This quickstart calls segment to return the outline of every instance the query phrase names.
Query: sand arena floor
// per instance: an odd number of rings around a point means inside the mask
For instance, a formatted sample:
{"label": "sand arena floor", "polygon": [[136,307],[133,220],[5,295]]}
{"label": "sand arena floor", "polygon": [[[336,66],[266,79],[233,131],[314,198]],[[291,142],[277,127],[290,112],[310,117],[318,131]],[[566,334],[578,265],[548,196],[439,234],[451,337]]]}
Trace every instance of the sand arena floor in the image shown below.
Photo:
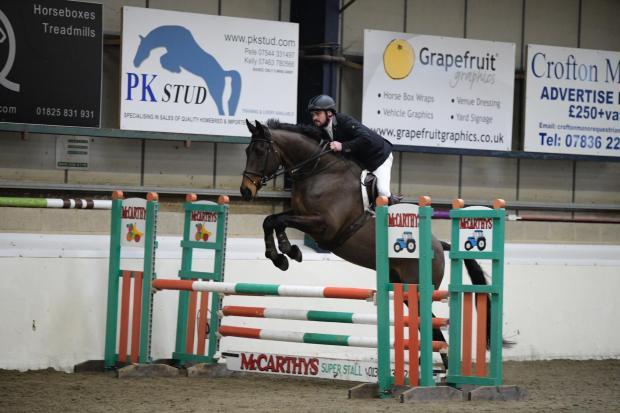
{"label": "sand arena floor", "polygon": [[586,361],[555,360],[530,362],[505,362],[503,382],[525,387],[529,394],[528,401],[512,402],[462,402],[411,404],[400,404],[394,400],[347,400],[347,389],[356,383],[261,376],[223,378],[219,379],[178,377],[164,378],[119,379],[109,374],[99,373],[70,374],[49,370],[24,372],[0,370],[0,412],[175,412],[196,412],[239,411],[266,412],[278,411],[299,413],[320,411],[353,412],[491,412],[620,412],[620,360]]}

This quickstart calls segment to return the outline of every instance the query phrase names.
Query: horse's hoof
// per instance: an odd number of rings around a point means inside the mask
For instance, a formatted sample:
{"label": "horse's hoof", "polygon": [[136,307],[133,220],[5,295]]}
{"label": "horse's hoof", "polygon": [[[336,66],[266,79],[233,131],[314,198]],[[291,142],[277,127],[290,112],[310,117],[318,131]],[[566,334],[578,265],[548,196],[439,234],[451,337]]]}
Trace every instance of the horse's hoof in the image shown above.
{"label": "horse's hoof", "polygon": [[282,254],[278,254],[277,258],[273,261],[275,266],[280,269],[280,270],[285,271],[289,268],[289,263],[287,258]]}
{"label": "horse's hoof", "polygon": [[275,265],[275,260],[277,259],[278,255],[275,251],[271,250],[273,251],[266,251],[265,253],[265,257],[268,259],[272,260],[274,263]]}
{"label": "horse's hoof", "polygon": [[298,246],[296,245],[292,245],[292,246],[289,253],[287,255],[291,258],[298,262],[302,262],[302,253]]}

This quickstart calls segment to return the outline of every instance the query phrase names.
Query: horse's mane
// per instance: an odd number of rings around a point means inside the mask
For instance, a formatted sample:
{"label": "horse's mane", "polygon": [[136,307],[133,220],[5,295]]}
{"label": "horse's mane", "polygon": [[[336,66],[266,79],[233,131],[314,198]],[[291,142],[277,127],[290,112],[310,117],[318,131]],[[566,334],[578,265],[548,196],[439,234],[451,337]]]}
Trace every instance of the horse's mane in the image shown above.
{"label": "horse's mane", "polygon": [[320,142],[323,137],[323,132],[318,128],[314,126],[301,124],[294,125],[294,124],[281,123],[278,119],[269,119],[267,122],[267,126],[272,129],[276,129],[289,131],[298,133],[306,136],[316,141],[316,142]]}

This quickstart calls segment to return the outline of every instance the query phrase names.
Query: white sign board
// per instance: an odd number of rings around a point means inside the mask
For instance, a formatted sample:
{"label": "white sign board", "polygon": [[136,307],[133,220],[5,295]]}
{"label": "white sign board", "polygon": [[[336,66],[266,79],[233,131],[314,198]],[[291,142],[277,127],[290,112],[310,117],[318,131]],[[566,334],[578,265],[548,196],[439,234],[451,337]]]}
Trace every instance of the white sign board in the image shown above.
{"label": "white sign board", "polygon": [[620,53],[616,52],[535,45],[528,45],[524,151],[570,154],[608,156],[620,156]]}
{"label": "white sign board", "polygon": [[89,154],[90,138],[77,136],[58,136],[56,140],[56,169],[68,169],[87,170],[89,166]]}
{"label": "white sign board", "polygon": [[390,206],[388,209],[388,257],[393,258],[419,258],[419,205],[403,203]]}
{"label": "white sign board", "polygon": [[364,65],[363,122],[394,144],[481,150],[511,150],[515,44],[430,36],[405,33],[364,30]]}
{"label": "white sign board", "polygon": [[[493,218],[459,218],[459,240],[458,251],[479,251],[492,252],[493,238]],[[490,210],[490,208],[481,206],[471,206],[461,209],[464,210]]]}
{"label": "white sign board", "polygon": [[[215,243],[217,238],[217,213],[205,211],[191,211],[190,224],[190,229],[191,235],[189,239],[200,242],[204,242]],[[197,201],[192,204],[209,204],[216,205],[214,202],[206,201]]]}
{"label": "white sign board", "polygon": [[137,247],[144,248],[145,243],[144,239],[146,230],[146,208],[147,202],[145,199],[137,198],[130,198],[123,201],[121,215],[121,246],[132,247]]}
{"label": "white sign board", "polygon": [[[378,376],[377,362],[373,361],[336,359],[320,357],[287,355],[252,352],[241,352],[239,353],[226,353],[226,365],[228,370],[258,373],[329,379],[372,383],[377,382]],[[404,368],[405,377],[408,377],[408,368]],[[440,380],[443,375],[435,375],[436,380]]]}
{"label": "white sign board", "polygon": [[294,23],[205,15],[143,8],[123,7],[121,91],[121,103],[120,124],[122,129],[236,136],[248,135],[245,119],[264,121],[269,118],[277,118],[286,123],[296,123],[298,63],[298,24]]}

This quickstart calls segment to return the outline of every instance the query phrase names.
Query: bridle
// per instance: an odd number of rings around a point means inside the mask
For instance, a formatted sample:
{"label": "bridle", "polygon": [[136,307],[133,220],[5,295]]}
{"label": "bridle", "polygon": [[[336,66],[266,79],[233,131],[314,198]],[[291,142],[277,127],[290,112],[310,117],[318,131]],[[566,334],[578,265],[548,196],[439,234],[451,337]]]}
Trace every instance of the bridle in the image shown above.
{"label": "bridle", "polygon": [[[262,142],[268,143],[268,148],[267,153],[264,159],[264,163],[261,171],[255,171],[247,169],[243,170],[242,176],[248,179],[257,189],[265,185],[269,180],[274,179],[279,173],[283,169],[279,167],[282,165],[281,159],[276,149],[275,150],[269,131],[269,138],[252,138],[252,139],[248,147],[250,150],[255,143]],[[272,153],[275,157],[279,166],[275,173],[270,176],[265,175],[265,171],[269,163]]]}
{"label": "bridle", "polygon": [[[333,151],[330,149],[324,149],[325,145],[319,145],[319,152],[311,157],[296,165],[288,169],[283,166],[282,158],[274,146],[271,137],[271,133],[269,129],[265,128],[267,135],[265,138],[253,138],[247,148],[251,150],[253,144],[260,142],[268,142],[268,148],[267,153],[264,159],[264,163],[261,171],[255,171],[247,169],[243,171],[242,176],[246,178],[258,189],[265,185],[268,182],[285,173],[289,173],[293,177],[305,166],[316,159],[315,169],[322,156]],[[266,175],[265,172],[269,164],[271,156],[275,157],[279,165],[277,170],[272,175]]]}

